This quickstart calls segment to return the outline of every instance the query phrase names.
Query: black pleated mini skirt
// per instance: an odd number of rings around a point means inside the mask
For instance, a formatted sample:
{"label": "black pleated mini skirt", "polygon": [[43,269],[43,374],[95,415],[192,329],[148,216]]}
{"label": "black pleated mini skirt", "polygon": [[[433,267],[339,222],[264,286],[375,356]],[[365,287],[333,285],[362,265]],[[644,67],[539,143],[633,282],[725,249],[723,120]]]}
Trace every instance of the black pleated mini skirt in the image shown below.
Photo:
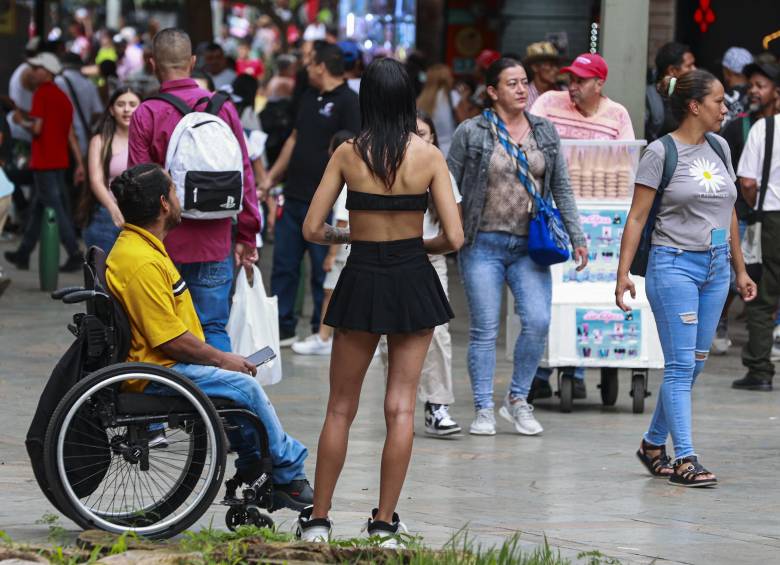
{"label": "black pleated mini skirt", "polygon": [[454,316],[441,283],[424,250],[422,237],[384,242],[352,242],[348,259],[334,290],[324,320],[326,325],[336,328],[357,330],[381,334],[408,333],[435,327],[449,322]]}

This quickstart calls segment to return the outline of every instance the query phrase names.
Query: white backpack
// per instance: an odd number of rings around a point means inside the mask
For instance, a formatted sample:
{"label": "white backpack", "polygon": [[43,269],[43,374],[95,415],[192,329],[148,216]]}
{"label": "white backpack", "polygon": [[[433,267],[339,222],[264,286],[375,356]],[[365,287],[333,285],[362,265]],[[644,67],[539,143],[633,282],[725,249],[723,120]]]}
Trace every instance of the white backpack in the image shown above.
{"label": "white backpack", "polygon": [[[183,100],[169,93],[162,93],[149,98],[166,101],[175,107],[182,115],[169,140],[165,162],[165,166],[172,178],[182,207],[182,217],[203,220],[233,218],[241,211],[243,196],[243,159],[239,141],[227,123],[217,115],[228,97],[226,93],[217,93],[209,100],[204,112],[189,107]],[[194,106],[195,108],[206,100],[200,99]]]}

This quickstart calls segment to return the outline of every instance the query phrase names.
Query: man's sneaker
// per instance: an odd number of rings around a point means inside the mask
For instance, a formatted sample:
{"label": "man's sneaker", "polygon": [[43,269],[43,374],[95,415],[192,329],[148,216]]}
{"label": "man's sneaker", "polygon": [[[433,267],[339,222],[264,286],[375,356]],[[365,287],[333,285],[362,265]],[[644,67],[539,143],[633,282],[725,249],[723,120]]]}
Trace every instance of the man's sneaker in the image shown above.
{"label": "man's sneaker", "polygon": [[469,433],[473,435],[496,435],[496,422],[493,408],[484,408],[476,410],[475,417],[470,426]]}
{"label": "man's sneaker", "polygon": [[70,256],[69,256],[65,263],[61,266],[59,270],[66,273],[76,272],[82,269],[84,262],[84,255],[80,252],[78,252]]}
{"label": "man's sneaker", "polygon": [[405,545],[399,534],[409,534],[406,526],[401,522],[397,513],[393,513],[392,523],[389,523],[375,519],[378,509],[374,508],[369,519],[364,529],[368,538],[371,538],[376,541],[379,547],[391,549],[396,549]]}
{"label": "man's sneaker", "polygon": [[504,405],[500,408],[499,413],[504,419],[514,424],[515,429],[519,434],[528,435],[536,435],[542,432],[543,428],[536,419],[533,414],[534,407],[522,398],[518,398],[511,400],[508,394],[504,400]]}
{"label": "man's sneaker", "polygon": [[549,398],[553,396],[553,390],[548,380],[537,377],[534,377],[528,397],[528,402],[531,403],[535,400]]}
{"label": "man's sneaker", "polygon": [[587,391],[584,379],[574,378],[573,381],[573,399],[587,399]]}
{"label": "man's sneaker", "polygon": [[290,347],[294,343],[298,342],[298,338],[295,332],[293,330],[292,332],[280,329],[280,347]]}
{"label": "man's sneaker", "polygon": [[286,484],[275,484],[273,490],[273,503],[274,509],[284,508],[288,508],[302,512],[305,508],[313,503],[313,491],[307,479],[298,479]]}
{"label": "man's sneaker", "polygon": [[718,324],[715,337],[712,342],[710,350],[713,355],[725,355],[728,351],[732,344],[732,343],[728,335],[728,326],[727,319],[721,318]]}
{"label": "man's sneaker", "polygon": [[332,348],[332,338],[324,342],[319,335],[315,333],[304,340],[295,342],[291,344],[292,351],[298,354],[305,355],[330,355]]}
{"label": "man's sneaker", "polygon": [[332,522],[327,518],[318,518],[312,519],[311,516],[313,509],[313,505],[309,505],[302,510],[296,522],[296,529],[295,534],[296,538],[304,542],[325,543],[329,543],[332,530]]}
{"label": "man's sneaker", "polygon": [[448,409],[448,405],[444,404],[434,404],[427,402],[425,404],[425,430],[428,435],[441,437],[456,434],[461,432],[461,428],[450,416]]}
{"label": "man's sneaker", "polygon": [[7,250],[4,254],[5,259],[10,263],[14,265],[17,269],[22,270],[29,270],[29,256],[23,256],[19,251],[12,252]]}
{"label": "man's sneaker", "polygon": [[741,379],[733,381],[732,388],[740,390],[765,391],[769,391],[773,390],[771,378],[762,379],[754,376],[748,373],[746,376]]}

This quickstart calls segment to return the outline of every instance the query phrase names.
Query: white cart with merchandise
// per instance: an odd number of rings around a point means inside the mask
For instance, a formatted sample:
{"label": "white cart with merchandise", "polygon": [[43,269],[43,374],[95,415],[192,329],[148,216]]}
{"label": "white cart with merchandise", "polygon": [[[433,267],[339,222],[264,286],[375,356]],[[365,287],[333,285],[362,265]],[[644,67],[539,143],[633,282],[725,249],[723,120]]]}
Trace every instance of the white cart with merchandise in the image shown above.
{"label": "white cart with merchandise", "polygon": [[[663,358],[655,324],[644,290],[644,278],[632,277],[637,292],[635,301],[625,295],[633,311],[626,313],[615,306],[614,293],[620,245],[633,190],[633,184],[640,152],[646,141],[583,141],[563,140],[562,146],[569,168],[569,172],[589,250],[589,264],[583,271],[577,272],[573,260],[552,267],[552,306],[550,331],[542,366],[557,369],[558,395],[562,412],[571,412],[573,403],[574,373],[576,367],[599,368],[601,373],[600,390],[603,404],[610,407],[616,403],[618,395],[618,372],[622,368],[631,374],[630,392],[634,413],[642,413],[648,392],[648,370],[663,368]],[[507,356],[511,358],[515,341],[520,330],[519,317],[515,314],[512,296],[508,292],[507,331]]]}

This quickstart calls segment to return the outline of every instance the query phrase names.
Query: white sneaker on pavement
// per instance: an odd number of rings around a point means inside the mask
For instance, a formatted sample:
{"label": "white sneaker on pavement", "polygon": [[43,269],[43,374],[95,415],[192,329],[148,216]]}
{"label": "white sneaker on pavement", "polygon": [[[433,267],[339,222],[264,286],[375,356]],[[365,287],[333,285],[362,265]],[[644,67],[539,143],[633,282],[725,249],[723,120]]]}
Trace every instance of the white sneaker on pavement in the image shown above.
{"label": "white sneaker on pavement", "polygon": [[511,402],[508,394],[504,399],[504,403],[499,412],[502,418],[514,424],[517,433],[524,435],[536,435],[542,432],[543,428],[533,415],[534,407],[527,403],[526,399],[522,398],[518,398]]}
{"label": "white sneaker on pavement", "polygon": [[324,341],[320,338],[319,334],[314,334],[303,340],[291,344],[292,351],[298,354],[305,355],[330,355],[332,348],[332,339]]}
{"label": "white sneaker on pavement", "polygon": [[448,410],[448,405],[444,404],[434,404],[426,401],[425,406],[425,428],[426,434],[437,437],[443,437],[459,433],[461,432],[461,428],[451,417]]}
{"label": "white sneaker on pavement", "polygon": [[369,519],[363,529],[367,537],[375,540],[378,546],[387,549],[398,549],[406,546],[402,535],[408,535],[408,530],[405,524],[400,521],[397,513],[393,513],[392,523],[389,523],[375,520],[378,509],[374,508]]}
{"label": "white sneaker on pavement", "polygon": [[311,514],[314,506],[307,506],[300,514],[296,522],[296,529],[295,534],[296,538],[304,542],[329,543],[332,531],[332,522],[327,518],[312,519]]}
{"label": "white sneaker on pavement", "polygon": [[484,408],[476,411],[475,417],[470,426],[469,433],[473,435],[489,435],[491,436],[496,434],[496,421],[493,409],[491,408]]}

